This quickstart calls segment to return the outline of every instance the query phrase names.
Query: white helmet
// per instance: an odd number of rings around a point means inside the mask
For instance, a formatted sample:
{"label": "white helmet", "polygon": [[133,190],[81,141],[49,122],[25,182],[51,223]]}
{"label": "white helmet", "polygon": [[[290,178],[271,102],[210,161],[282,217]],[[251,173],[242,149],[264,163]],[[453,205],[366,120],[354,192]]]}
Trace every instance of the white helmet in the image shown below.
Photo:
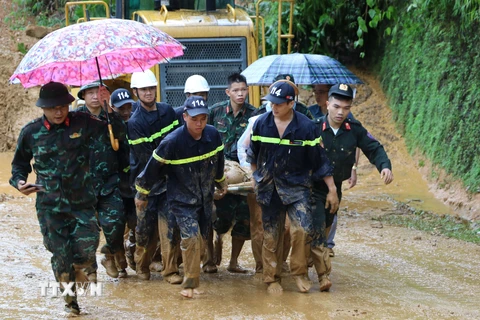
{"label": "white helmet", "polygon": [[132,89],[137,88],[143,88],[157,86],[158,84],[157,80],[154,74],[151,70],[148,69],[143,72],[136,72],[132,74],[131,79],[131,84],[130,86]]}
{"label": "white helmet", "polygon": [[192,75],[186,80],[185,84],[184,93],[209,92],[210,88],[207,81],[203,76],[199,75]]}

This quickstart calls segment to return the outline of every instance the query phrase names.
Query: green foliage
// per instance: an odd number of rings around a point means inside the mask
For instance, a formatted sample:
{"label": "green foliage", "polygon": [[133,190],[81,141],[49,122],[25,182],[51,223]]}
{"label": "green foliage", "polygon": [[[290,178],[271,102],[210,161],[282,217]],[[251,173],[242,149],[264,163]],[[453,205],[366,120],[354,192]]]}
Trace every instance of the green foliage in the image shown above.
{"label": "green foliage", "polygon": [[23,54],[26,54],[28,50],[27,46],[22,42],[21,43],[17,43],[17,50]]}
{"label": "green foliage", "polygon": [[[326,0],[322,1],[314,0],[296,0],[293,15],[293,30],[294,38],[293,51],[324,54],[340,58],[344,57],[353,60],[352,56],[363,57],[367,54],[366,50],[371,42],[378,39],[378,33],[371,30],[376,30],[381,34],[380,38],[388,37],[395,33],[396,28],[388,26],[384,27],[384,20],[395,20],[397,12],[393,6],[387,5],[382,1],[370,0]],[[277,53],[278,6],[276,2],[263,2],[260,6],[261,15],[265,17],[266,33],[266,40],[269,47],[269,54]],[[286,33],[288,26],[289,8],[288,4],[284,4],[282,11],[282,31]],[[286,40],[281,45],[282,52],[286,52]]]}
{"label": "green foliage", "polygon": [[[398,31],[393,37],[393,41],[387,45],[381,64],[382,85],[390,99],[390,105],[394,112],[394,117],[406,139],[410,151],[421,150],[434,164],[443,168],[449,173],[463,180],[466,189],[473,193],[480,192],[480,151],[478,123],[480,118],[480,103],[477,97],[480,80],[480,73],[476,72],[480,67],[480,59],[477,54],[480,37],[477,31],[480,24],[478,13],[480,8],[480,1],[466,1],[417,0],[398,10],[404,13],[398,17]],[[434,178],[439,175],[434,171],[431,176]]]}
{"label": "green foliage", "polygon": [[442,235],[464,241],[480,244],[480,239],[478,227],[466,220],[461,219],[457,217],[449,215],[440,215],[430,212],[419,210],[411,210],[403,214],[390,214],[381,216],[375,219],[385,222],[409,228],[419,230],[430,232],[437,235]]}
{"label": "green foliage", "polygon": [[[63,10],[66,0],[13,0],[11,4],[10,13],[6,16],[4,20],[10,28],[15,30],[19,29],[23,29],[28,25],[30,20],[35,20],[36,25],[48,26],[63,25]],[[59,7],[55,7],[57,4]]]}

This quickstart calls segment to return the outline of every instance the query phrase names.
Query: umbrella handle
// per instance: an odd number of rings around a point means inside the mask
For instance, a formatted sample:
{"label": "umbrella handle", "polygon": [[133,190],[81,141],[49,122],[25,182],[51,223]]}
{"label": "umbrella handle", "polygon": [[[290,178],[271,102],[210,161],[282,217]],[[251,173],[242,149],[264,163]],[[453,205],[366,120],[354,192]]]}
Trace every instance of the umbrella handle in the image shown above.
{"label": "umbrella handle", "polygon": [[118,139],[115,138],[113,132],[112,125],[110,124],[108,124],[108,128],[110,140],[113,150],[116,151],[119,149],[119,143]]}

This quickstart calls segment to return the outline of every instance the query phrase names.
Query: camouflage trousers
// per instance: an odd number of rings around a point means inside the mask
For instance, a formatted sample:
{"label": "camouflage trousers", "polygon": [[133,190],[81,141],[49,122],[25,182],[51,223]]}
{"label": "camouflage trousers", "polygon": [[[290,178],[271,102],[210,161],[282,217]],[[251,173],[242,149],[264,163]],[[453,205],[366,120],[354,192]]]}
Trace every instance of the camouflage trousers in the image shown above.
{"label": "camouflage trousers", "polygon": [[114,254],[124,250],[123,245],[123,237],[125,229],[126,219],[124,211],[123,201],[118,188],[116,188],[112,193],[106,196],[98,196],[98,201],[96,207],[97,210],[99,223],[105,236],[106,242],[105,246],[111,254]]}
{"label": "camouflage trousers", "polygon": [[[106,196],[98,196],[97,199],[96,209],[98,216],[98,221],[105,237],[106,243],[101,249],[101,252],[105,254],[115,254],[124,255],[123,237],[124,235],[126,219],[124,212],[123,203],[118,187],[112,193]],[[96,260],[93,264],[85,269],[84,272],[88,275],[97,271],[98,267]]]}
{"label": "camouflage trousers", "polygon": [[97,259],[95,254],[99,244],[99,228],[94,207],[86,209],[76,210],[69,212],[56,212],[45,210],[37,210],[37,215],[39,222],[44,244],[47,250],[53,254],[51,260],[52,268],[57,282],[75,282],[75,269],[79,269],[91,265]]}
{"label": "camouflage trousers", "polygon": [[305,196],[300,200],[284,206],[275,188],[269,205],[260,204],[262,211],[262,220],[264,231],[263,248],[262,252],[263,268],[263,277],[265,283],[279,282],[281,278],[285,221],[287,213],[290,220],[290,236],[292,249],[290,259],[290,263],[291,275],[294,276],[307,274],[307,254],[306,249],[313,236],[311,209],[309,192],[305,192]]}

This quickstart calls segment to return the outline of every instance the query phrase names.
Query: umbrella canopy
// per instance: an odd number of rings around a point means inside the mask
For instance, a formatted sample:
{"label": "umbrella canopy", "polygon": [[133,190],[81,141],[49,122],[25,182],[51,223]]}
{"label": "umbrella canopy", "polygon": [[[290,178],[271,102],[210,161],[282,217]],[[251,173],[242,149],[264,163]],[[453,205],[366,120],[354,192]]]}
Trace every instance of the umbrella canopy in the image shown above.
{"label": "umbrella canopy", "polygon": [[246,78],[249,85],[269,85],[273,83],[276,76],[280,74],[289,74],[293,76],[296,84],[308,85],[315,84],[329,84],[331,85],[339,83],[354,84],[362,84],[362,81],[338,61],[330,57],[323,55],[294,53],[293,54],[273,55],[263,57],[259,59],[246,68],[242,73]]}
{"label": "umbrella canopy", "polygon": [[[24,57],[9,80],[14,83],[20,81],[25,88],[41,85],[54,81],[76,86],[80,86],[99,79],[99,76],[106,78],[121,74],[145,70],[158,63],[164,62],[171,58],[183,55],[183,46],[176,40],[167,34],[151,26],[136,21],[117,19],[102,19],[71,25],[57,30],[49,34],[34,45]],[[101,75],[98,74],[96,59],[97,57]]]}

